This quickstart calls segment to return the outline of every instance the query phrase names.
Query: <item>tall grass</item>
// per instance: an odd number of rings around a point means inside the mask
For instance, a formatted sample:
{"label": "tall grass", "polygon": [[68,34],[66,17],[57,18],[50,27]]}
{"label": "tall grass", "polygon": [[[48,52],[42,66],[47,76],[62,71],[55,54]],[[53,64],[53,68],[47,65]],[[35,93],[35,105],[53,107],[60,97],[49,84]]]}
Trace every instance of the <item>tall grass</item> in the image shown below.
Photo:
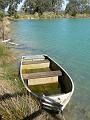
{"label": "tall grass", "polygon": [[0,115],[1,115],[3,120],[22,120],[26,117],[31,115],[29,114],[32,114],[36,109],[37,111],[38,107],[35,100],[34,99],[33,101],[31,97],[27,95],[19,96],[18,95],[14,98],[6,99],[7,100],[0,101]]}
{"label": "tall grass", "polygon": [[15,57],[8,47],[4,46],[6,45],[0,43],[0,65],[4,66],[5,65],[15,62]]}
{"label": "tall grass", "polygon": [[0,116],[1,116],[3,120],[19,120],[25,118],[25,117],[30,115],[32,113],[37,109],[38,109],[39,106],[37,104],[36,100],[35,100],[30,96],[27,95],[27,92],[24,87],[21,81],[18,76],[18,66],[17,68],[16,63],[19,61],[17,61],[14,54],[9,48],[2,44],[0,44]]}

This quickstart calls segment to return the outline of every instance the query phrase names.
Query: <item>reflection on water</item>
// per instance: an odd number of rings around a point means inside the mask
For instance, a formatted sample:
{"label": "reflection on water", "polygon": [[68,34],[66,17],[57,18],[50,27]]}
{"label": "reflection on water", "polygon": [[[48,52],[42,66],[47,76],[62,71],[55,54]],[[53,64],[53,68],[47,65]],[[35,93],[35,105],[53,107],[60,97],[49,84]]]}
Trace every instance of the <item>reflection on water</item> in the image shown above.
{"label": "reflection on water", "polygon": [[72,78],[74,82],[75,86],[75,91],[69,104],[64,111],[65,113],[66,120],[90,120],[90,19],[57,19],[55,20],[24,20],[20,21],[12,22],[11,29],[12,27],[12,37],[15,41],[17,43],[21,45],[21,46],[16,47],[16,49],[15,49],[20,55],[33,54],[43,54],[41,53],[47,54],[53,58],[66,69]]}

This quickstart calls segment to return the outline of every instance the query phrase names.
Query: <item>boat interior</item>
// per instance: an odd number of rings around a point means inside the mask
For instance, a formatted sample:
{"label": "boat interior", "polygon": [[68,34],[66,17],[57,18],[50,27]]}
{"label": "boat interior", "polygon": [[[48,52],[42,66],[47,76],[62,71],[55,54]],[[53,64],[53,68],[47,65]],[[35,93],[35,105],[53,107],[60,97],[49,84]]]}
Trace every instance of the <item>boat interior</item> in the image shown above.
{"label": "boat interior", "polygon": [[22,66],[22,75],[25,82],[28,86],[30,89],[30,90],[39,95],[43,94],[47,95],[60,94],[71,92],[72,88],[72,85],[70,79],[66,73],[52,60],[48,57],[46,56],[42,56],[44,57],[38,57],[31,59],[27,58],[29,59],[23,59]]}

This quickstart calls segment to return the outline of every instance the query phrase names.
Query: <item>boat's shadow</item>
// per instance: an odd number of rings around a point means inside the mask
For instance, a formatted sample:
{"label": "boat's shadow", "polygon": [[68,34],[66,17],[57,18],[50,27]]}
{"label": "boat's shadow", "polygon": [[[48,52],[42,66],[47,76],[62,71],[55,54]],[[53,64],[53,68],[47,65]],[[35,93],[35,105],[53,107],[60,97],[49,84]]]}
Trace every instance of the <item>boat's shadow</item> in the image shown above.
{"label": "boat's shadow", "polygon": [[[61,118],[61,116],[58,114],[51,111],[45,109],[40,109],[31,114],[32,114],[24,118],[23,120],[33,120],[41,115],[41,118],[39,119],[46,120],[47,119],[47,114],[49,116],[49,118],[52,118],[53,120],[65,120],[63,118]],[[43,113],[46,113],[43,115]],[[46,119],[45,119],[45,116],[46,116]],[[46,114],[46,115],[45,114]]]}
{"label": "boat's shadow", "polygon": [[14,93],[10,94],[12,93],[5,93],[4,95],[0,95],[0,101],[6,100],[7,99],[14,98],[18,96],[22,96],[26,94],[23,93],[21,92],[18,92]]}
{"label": "boat's shadow", "polygon": [[41,108],[40,110],[36,111],[30,115],[24,118],[23,120],[33,120],[37,117],[42,113],[42,112]]}

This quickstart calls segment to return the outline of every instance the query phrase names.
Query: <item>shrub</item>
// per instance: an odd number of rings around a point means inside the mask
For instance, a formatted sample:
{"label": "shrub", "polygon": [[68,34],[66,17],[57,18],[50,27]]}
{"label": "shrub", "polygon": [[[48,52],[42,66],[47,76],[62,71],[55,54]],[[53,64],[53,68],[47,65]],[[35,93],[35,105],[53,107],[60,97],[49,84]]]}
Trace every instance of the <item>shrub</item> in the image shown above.
{"label": "shrub", "polygon": [[2,21],[4,16],[4,14],[0,9],[0,21]]}

